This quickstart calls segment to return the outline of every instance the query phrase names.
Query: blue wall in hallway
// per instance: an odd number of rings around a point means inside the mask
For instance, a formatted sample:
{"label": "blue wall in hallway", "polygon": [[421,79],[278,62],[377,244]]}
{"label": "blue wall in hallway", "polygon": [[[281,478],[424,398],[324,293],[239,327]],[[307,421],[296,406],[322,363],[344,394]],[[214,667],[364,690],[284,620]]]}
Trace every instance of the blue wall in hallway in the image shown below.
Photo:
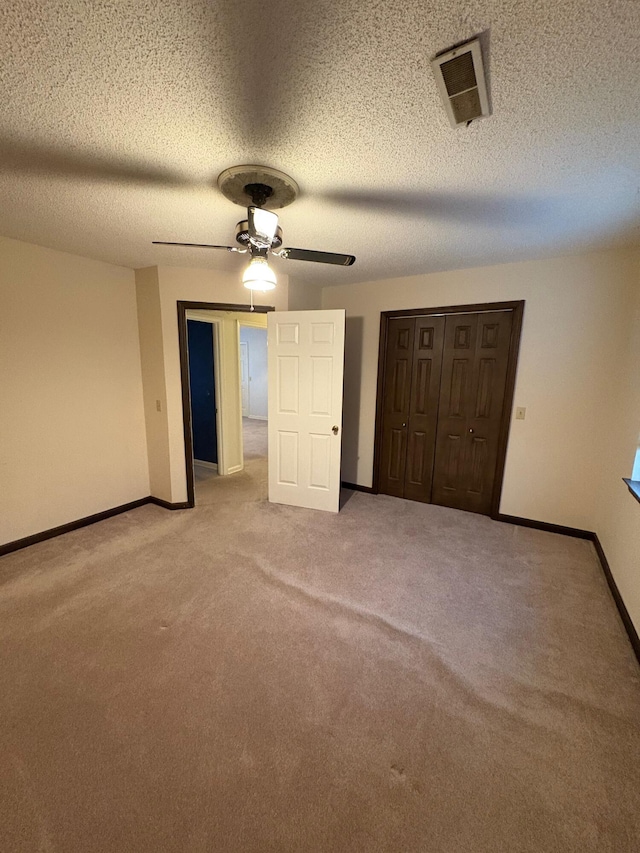
{"label": "blue wall in hallway", "polygon": [[189,378],[190,386],[194,459],[217,463],[216,403],[215,398],[214,369],[213,324],[192,320],[187,320],[188,334]]}

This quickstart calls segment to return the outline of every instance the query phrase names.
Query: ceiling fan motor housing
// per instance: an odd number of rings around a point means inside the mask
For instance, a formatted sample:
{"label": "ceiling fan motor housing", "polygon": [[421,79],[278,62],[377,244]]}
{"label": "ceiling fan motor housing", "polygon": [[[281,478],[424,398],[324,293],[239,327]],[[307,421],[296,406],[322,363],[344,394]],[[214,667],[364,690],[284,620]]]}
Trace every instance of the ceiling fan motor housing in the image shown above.
{"label": "ceiling fan motor housing", "polygon": [[[251,245],[248,220],[242,220],[236,224],[235,238],[236,242],[245,248],[249,248]],[[278,226],[270,248],[277,249],[282,245],[282,229]]]}

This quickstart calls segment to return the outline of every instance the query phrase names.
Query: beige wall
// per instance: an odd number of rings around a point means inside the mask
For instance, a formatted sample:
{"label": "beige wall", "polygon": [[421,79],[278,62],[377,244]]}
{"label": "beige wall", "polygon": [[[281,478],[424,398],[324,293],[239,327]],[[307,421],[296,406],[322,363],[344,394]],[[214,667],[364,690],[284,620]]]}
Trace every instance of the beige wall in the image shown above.
{"label": "beige wall", "polygon": [[606,421],[606,430],[601,457],[601,477],[598,488],[595,527],[617,585],[636,628],[640,634],[640,505],[620,480],[621,475],[630,477],[637,445],[638,431],[640,427],[640,270],[630,297],[627,315],[628,333],[622,324],[618,340],[620,369],[611,377],[610,397],[602,411]]}
{"label": "beige wall", "polygon": [[[170,483],[170,494],[157,495],[172,502],[181,502],[187,500],[185,458],[177,318],[177,301],[196,301],[246,305],[249,292],[242,286],[239,272],[223,273],[193,268],[159,267],[158,274],[162,321],[162,331],[164,354],[164,372],[167,404],[166,417],[169,441],[169,458],[151,460],[151,466],[162,465],[169,471]],[[254,294],[255,304],[271,305],[277,310],[288,310],[288,277],[279,273],[277,288],[267,294]]]}
{"label": "beige wall", "polygon": [[0,237],[0,542],[13,541],[149,495],[149,485],[134,281],[133,271]]}
{"label": "beige wall", "polygon": [[164,348],[162,334],[160,295],[157,267],[135,270],[135,279],[145,418],[149,468],[150,492],[153,496],[169,500],[171,492],[170,470],[166,462],[169,457],[169,441],[167,417],[167,399],[164,370]]}
{"label": "beige wall", "polygon": [[501,505],[502,513],[595,531],[600,536],[614,574],[636,626],[640,626],[640,507],[620,480],[631,473],[640,422],[640,318],[638,314],[640,254],[636,251],[610,251],[555,259],[446,272],[357,285],[324,288],[323,307],[347,309],[343,479],[369,486],[372,478],[380,311],[388,310],[516,300],[526,300],[514,405],[527,407],[525,421],[512,420]]}
{"label": "beige wall", "polygon": [[322,289],[319,285],[305,284],[297,282],[290,278],[289,283],[288,310],[317,310],[322,308]]}
{"label": "beige wall", "polygon": [[628,252],[605,252],[557,259],[454,271],[365,284],[324,288],[323,308],[344,307],[347,312],[347,334],[343,478],[367,486],[372,483],[372,475],[380,311],[392,309],[429,307],[525,299],[526,303],[514,405],[527,407],[526,420],[512,422],[506,465],[501,512],[582,528],[593,525],[595,498],[593,484],[600,475],[598,454],[605,428],[601,407],[615,369],[616,348],[611,344],[618,339],[620,322],[625,313],[638,256]]}

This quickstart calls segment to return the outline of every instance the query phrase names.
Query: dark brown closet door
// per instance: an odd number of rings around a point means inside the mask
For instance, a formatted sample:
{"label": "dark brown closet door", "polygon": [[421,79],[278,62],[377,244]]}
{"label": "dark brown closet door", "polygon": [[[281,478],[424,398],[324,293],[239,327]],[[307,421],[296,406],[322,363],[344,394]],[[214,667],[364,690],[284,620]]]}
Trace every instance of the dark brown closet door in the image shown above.
{"label": "dark brown closet door", "polygon": [[430,502],[437,419],[444,326],[444,318],[440,316],[390,319],[388,327],[385,366],[385,373],[380,490],[384,493],[419,501]]}
{"label": "dark brown closet door", "polygon": [[388,325],[385,366],[381,470],[381,482],[380,489],[383,493],[399,497],[404,497],[404,484],[407,442],[407,426],[409,418],[409,411],[415,328],[415,318],[399,318],[390,320]]}
{"label": "dark brown closet door", "polygon": [[476,314],[449,315],[446,321],[439,414],[432,496],[432,503],[486,514],[490,512],[503,407],[511,335],[512,311],[499,311]]}
{"label": "dark brown closet door", "polygon": [[438,316],[416,318],[415,327],[410,406],[408,425],[407,456],[406,460],[404,498],[430,503],[436,438],[438,405],[445,323],[444,317]]}

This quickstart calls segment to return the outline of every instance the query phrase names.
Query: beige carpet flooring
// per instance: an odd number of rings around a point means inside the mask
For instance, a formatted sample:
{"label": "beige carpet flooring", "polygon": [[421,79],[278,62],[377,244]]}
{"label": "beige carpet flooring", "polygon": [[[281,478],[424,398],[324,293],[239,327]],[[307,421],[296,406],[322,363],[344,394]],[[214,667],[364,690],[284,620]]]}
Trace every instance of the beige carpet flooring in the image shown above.
{"label": "beige carpet flooring", "polygon": [[251,501],[268,500],[267,458],[267,421],[255,419],[243,418],[243,430],[244,470],[221,478],[214,470],[195,464],[194,471],[196,502],[197,506],[201,506],[230,501]]}
{"label": "beige carpet flooring", "polygon": [[485,517],[379,496],[353,493],[338,516],[269,504],[263,499],[264,457],[245,473],[256,489],[199,482],[197,508],[174,513],[149,505],[0,559],[0,850],[81,852],[374,851],[433,853],[636,851],[640,849],[640,673],[589,542],[493,522]]}

